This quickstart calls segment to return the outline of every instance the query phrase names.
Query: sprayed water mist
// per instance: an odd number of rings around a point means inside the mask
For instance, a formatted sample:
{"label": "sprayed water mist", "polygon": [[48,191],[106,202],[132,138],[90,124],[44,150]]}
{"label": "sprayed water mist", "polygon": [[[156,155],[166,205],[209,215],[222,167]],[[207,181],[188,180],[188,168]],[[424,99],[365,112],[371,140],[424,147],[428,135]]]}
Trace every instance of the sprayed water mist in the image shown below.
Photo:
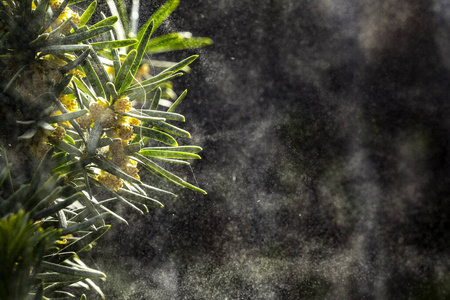
{"label": "sprayed water mist", "polygon": [[[258,1],[258,5],[229,1],[182,2],[167,27],[176,28],[187,23],[195,34],[212,37],[214,45],[201,51],[201,56],[190,75],[184,79],[188,87],[202,87],[189,93],[183,112],[191,122],[189,131],[195,133],[193,142],[204,147],[203,160],[192,165],[196,179],[210,193],[205,198],[188,193],[144,217],[130,217],[134,227],[122,227],[109,238],[120,243],[109,247],[108,254],[122,263],[123,267],[111,266],[107,259],[103,263],[111,268],[113,288],[109,291],[111,298],[142,299],[444,299],[449,295],[448,217],[448,124],[445,120],[448,71],[448,48],[445,4],[435,0],[432,6],[405,1],[382,1],[377,4],[366,4],[355,1]],[[122,252],[123,245],[132,246],[130,254]],[[421,30],[407,25],[417,23]]]}

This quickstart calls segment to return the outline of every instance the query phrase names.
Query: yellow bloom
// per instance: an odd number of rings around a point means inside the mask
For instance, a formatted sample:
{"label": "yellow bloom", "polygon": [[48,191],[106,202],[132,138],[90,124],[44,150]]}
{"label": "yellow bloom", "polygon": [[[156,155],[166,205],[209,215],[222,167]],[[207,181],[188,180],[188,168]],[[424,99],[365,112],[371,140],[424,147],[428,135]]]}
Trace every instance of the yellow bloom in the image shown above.
{"label": "yellow bloom", "polygon": [[141,122],[137,119],[132,117],[128,117],[127,120],[129,125],[133,125],[137,126],[141,124]]}
{"label": "yellow bloom", "polygon": [[100,118],[103,112],[106,108],[100,104],[96,102],[90,104],[89,109],[91,116],[96,120]]}
{"label": "yellow bloom", "polygon": [[134,166],[127,166],[129,165],[122,167],[122,169],[124,172],[138,180],[140,180],[140,178],[138,174],[139,170]]}
{"label": "yellow bloom", "polygon": [[118,191],[123,185],[122,180],[111,174],[102,170],[101,169],[101,174],[96,177],[97,180],[101,183],[105,185],[114,191]]}
{"label": "yellow bloom", "polygon": [[130,125],[124,124],[119,127],[119,137],[123,140],[127,140],[127,141],[133,138],[134,136],[133,129]]}
{"label": "yellow bloom", "polygon": [[89,113],[81,117],[76,119],[77,122],[81,128],[86,130],[92,126],[93,120],[92,116]]}
{"label": "yellow bloom", "polygon": [[117,118],[115,113],[109,108],[107,106],[105,107],[101,101],[99,101],[94,103],[90,104],[89,110],[91,115],[96,121],[99,120],[104,128],[108,128],[113,127]]}
{"label": "yellow bloom", "polygon": [[115,114],[111,109],[107,108],[102,114],[99,119],[101,123],[104,128],[108,128],[113,127],[116,119],[116,115]]}
{"label": "yellow bloom", "polygon": [[63,105],[64,105],[67,110],[73,112],[77,110],[78,108],[78,104],[74,95],[70,94],[61,94],[59,98],[58,98]]}
{"label": "yellow bloom", "polygon": [[115,112],[122,113],[128,112],[131,110],[132,106],[131,102],[130,102],[128,97],[124,97],[117,100],[114,104],[114,108]]}
{"label": "yellow bloom", "polygon": [[113,143],[109,146],[110,157],[113,162],[120,167],[125,166],[129,159],[125,153],[125,148],[127,147],[128,143],[127,141],[117,141]]}
{"label": "yellow bloom", "polygon": [[66,134],[65,129],[63,127],[59,126],[57,127],[56,127],[54,131],[50,134],[50,138],[54,141],[59,142],[63,140]]}

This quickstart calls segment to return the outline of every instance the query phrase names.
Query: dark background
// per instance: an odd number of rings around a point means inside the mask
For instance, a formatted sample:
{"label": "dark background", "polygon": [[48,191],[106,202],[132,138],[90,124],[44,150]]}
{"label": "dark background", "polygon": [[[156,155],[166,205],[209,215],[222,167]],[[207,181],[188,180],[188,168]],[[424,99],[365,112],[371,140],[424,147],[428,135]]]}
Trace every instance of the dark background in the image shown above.
{"label": "dark background", "polygon": [[[211,47],[154,57],[176,61],[196,53],[200,54],[191,73],[174,82],[176,92],[188,89],[188,95],[179,110],[187,119],[185,127],[194,137],[182,143],[203,146],[202,160],[193,162],[191,167],[174,171],[208,191],[207,196],[179,189],[180,197],[164,202],[165,206],[142,216],[118,207],[130,222],[129,226],[115,224],[91,254],[109,278],[102,286],[108,299],[450,299],[449,129],[450,5],[443,1],[271,0],[249,1],[214,0],[181,1],[178,8],[154,35],[175,31],[191,31],[194,36],[206,36],[215,40]],[[163,1],[142,4],[141,14],[147,18]]]}

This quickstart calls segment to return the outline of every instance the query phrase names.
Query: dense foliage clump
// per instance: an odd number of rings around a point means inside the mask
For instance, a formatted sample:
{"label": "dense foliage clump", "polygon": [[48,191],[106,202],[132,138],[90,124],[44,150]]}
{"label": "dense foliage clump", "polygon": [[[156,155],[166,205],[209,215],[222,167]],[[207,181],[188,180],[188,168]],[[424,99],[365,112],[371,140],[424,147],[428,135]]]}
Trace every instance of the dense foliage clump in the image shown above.
{"label": "dense foliage clump", "polygon": [[104,273],[90,267],[83,260],[83,252],[90,249],[96,240],[108,230],[107,217],[111,216],[123,222],[128,222],[112,210],[111,201],[119,201],[141,213],[148,211],[148,206],[163,206],[159,200],[176,195],[171,192],[142,179],[140,174],[147,172],[175,184],[204,193],[204,191],[167,170],[167,164],[190,164],[185,160],[201,158],[196,154],[202,150],[199,146],[181,146],[175,138],[191,138],[188,132],[173,123],[185,122],[184,116],[174,112],[186,95],[186,91],[177,97],[170,82],[189,70],[189,66],[198,56],[191,56],[178,63],[154,62],[151,69],[147,59],[153,53],[205,46],[212,42],[206,38],[195,38],[184,33],[171,33],[152,39],[152,33],[176,8],[178,1],[169,0],[148,19],[139,31],[128,23],[137,24],[138,17],[134,13],[128,21],[124,1],[107,1],[112,15],[108,17],[102,12],[96,12],[97,1],[93,2],[83,9],[84,0],[7,0],[0,3],[0,128],[0,266],[0,299],[15,299],[75,296],[77,288],[91,288],[104,295],[94,281],[107,277]]}

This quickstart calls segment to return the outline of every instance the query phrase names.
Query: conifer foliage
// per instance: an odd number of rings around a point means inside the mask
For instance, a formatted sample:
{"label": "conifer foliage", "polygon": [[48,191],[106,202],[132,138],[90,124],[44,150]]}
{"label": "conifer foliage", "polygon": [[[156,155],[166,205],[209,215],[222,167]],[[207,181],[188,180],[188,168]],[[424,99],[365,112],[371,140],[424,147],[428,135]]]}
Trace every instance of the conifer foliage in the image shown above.
{"label": "conifer foliage", "polygon": [[[186,118],[174,111],[186,95],[186,90],[177,97],[172,88],[171,81],[189,71],[189,66],[198,56],[191,56],[177,63],[152,61],[150,69],[148,59],[154,53],[202,47],[211,44],[211,39],[195,37],[186,32],[170,33],[153,38],[153,33],[178,5],[178,0],[170,0],[156,10],[138,31],[137,27],[139,16],[133,13],[129,19],[124,0],[108,0],[109,11],[96,11],[97,2],[86,3],[82,0],[0,0],[0,267],[0,299],[84,298],[84,289],[93,289],[104,299],[103,294],[96,282],[107,277],[84,259],[83,252],[90,250],[95,243],[110,227],[107,220],[114,218],[126,223],[125,219],[115,212],[111,203],[119,202],[141,213],[148,211],[148,207],[163,205],[160,201],[177,195],[150,180],[141,180],[142,174],[148,173],[166,181],[202,193],[207,193],[168,170],[170,164],[189,164],[189,159],[199,159],[200,146],[180,145],[179,141],[190,137],[190,133],[179,127]],[[138,1],[134,1],[133,12],[139,11]]]}

